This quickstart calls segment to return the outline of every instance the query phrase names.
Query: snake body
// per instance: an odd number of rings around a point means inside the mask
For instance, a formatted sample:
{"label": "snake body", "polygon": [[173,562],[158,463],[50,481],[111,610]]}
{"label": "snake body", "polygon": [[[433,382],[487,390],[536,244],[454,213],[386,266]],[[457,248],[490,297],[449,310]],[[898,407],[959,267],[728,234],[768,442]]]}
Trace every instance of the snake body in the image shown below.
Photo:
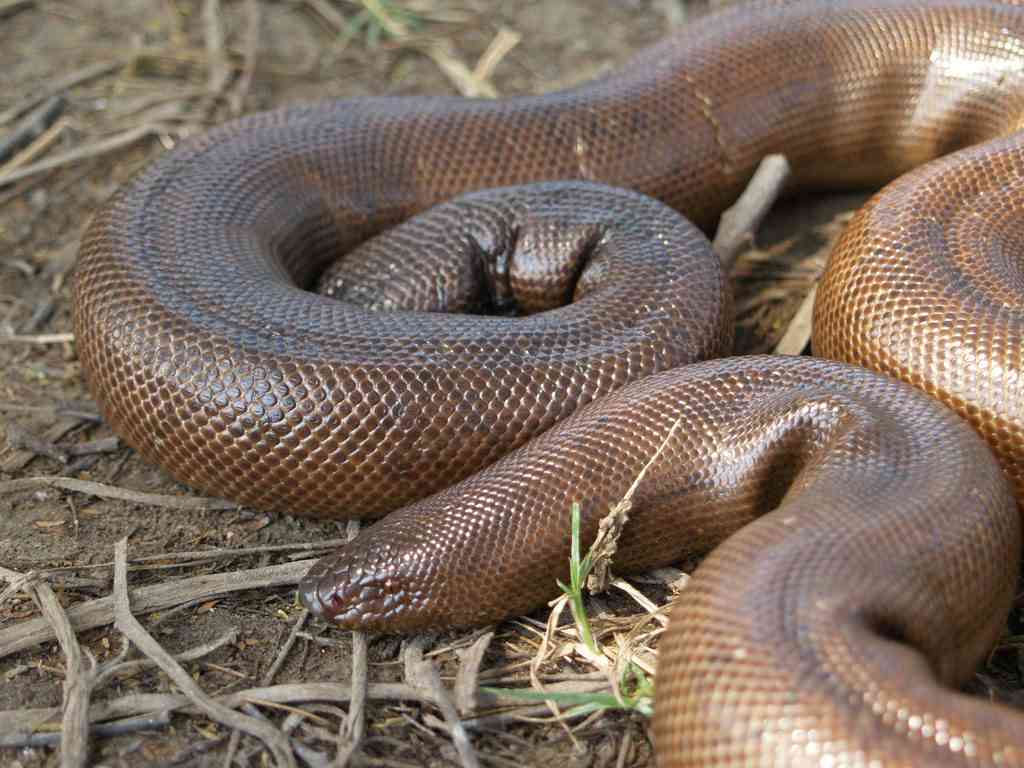
{"label": "snake body", "polygon": [[[962,683],[997,639],[1013,596],[1020,559],[1024,429],[1021,316],[1024,189],[1024,7],[980,0],[770,0],[719,13],[684,29],[607,78],[556,94],[494,101],[412,97],[363,99],[256,114],[187,142],[143,172],[98,212],[83,242],[74,291],[74,325],[86,379],[108,422],[148,458],[192,486],[262,508],[321,516],[388,517],[310,571],[299,592],[312,611],[351,627],[399,631],[485,623],[539,606],[564,572],[569,550],[568,509],[579,501],[585,541],[649,462],[615,560],[618,568],[642,569],[715,547],[683,594],[660,650],[654,734],[661,765],[1024,765],[1024,717],[945,688]],[[819,291],[813,344],[816,353],[842,361],[762,357],[699,361],[729,353],[730,303],[721,270],[696,226],[708,228],[744,186],[762,155],[786,153],[802,186],[881,184],[919,166],[874,197],[845,232]],[[328,298],[305,291],[338,255],[352,251],[323,279]]]}

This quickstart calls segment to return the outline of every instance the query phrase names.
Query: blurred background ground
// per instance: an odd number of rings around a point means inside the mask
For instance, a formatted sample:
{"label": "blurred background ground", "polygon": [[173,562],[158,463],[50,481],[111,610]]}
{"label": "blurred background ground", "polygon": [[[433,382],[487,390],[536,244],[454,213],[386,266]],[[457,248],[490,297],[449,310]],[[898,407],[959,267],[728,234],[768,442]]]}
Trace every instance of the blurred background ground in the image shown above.
{"label": "blurred background ground", "polygon": [[[234,115],[291,103],[369,94],[448,93],[487,96],[537,93],[565,87],[608,71],[635,51],[709,9],[704,0],[554,0],[508,4],[491,0],[222,0],[0,0],[0,268],[0,566],[21,573],[50,569],[59,600],[67,607],[110,594],[112,542],[128,535],[132,588],[188,577],[283,564],[317,554],[299,546],[345,536],[345,526],[244,511],[189,510],[173,503],[140,503],[127,492],[103,497],[52,486],[54,477],[102,483],[105,487],[192,499],[190,492],[138,457],[99,422],[81,379],[70,331],[69,282],[80,235],[97,206],[143,165],[181,140]],[[288,587],[235,592],[140,616],[171,653],[210,643],[217,647],[186,666],[192,677],[212,695],[254,687],[272,676],[275,683],[335,681],[346,690],[352,674],[352,636],[303,621]],[[864,195],[844,195],[783,203],[735,269],[739,352],[772,350],[822,267],[828,244]],[[644,716],[636,712],[612,712],[565,722],[517,722],[495,706],[483,713],[493,719],[470,724],[469,741],[482,765],[644,766],[654,764]],[[270,765],[262,744],[202,717],[178,715],[148,731],[125,725],[123,733],[93,739],[91,760],[102,765]],[[383,694],[366,706],[366,735],[351,765],[466,765],[437,709]],[[545,614],[500,626],[492,640],[477,643],[480,633],[433,638],[433,656],[448,687],[462,668],[489,685],[522,682],[540,643]],[[65,658],[52,640],[0,657],[0,711],[60,706]],[[344,706],[263,705],[256,713],[281,723],[290,712],[304,723],[292,732],[307,764],[334,757],[334,734],[346,728]],[[973,687],[983,694],[1020,701],[1017,626]],[[605,677],[576,653],[565,635],[555,659],[539,668],[546,681],[577,691],[601,687]],[[95,701],[175,689],[165,673],[137,664],[123,669],[94,694]],[[368,677],[375,683],[402,682],[407,660],[395,638],[369,638]],[[56,765],[52,719],[41,737],[0,749],[0,766]],[[634,626],[628,617],[644,610],[631,598],[613,596],[592,605],[609,638]],[[114,660],[123,645],[118,631],[106,626],[79,633],[82,644],[101,662]],[[23,595],[2,595],[0,635],[39,615],[34,603]],[[642,586],[657,601],[669,597],[668,578]],[[465,654],[474,644],[483,654],[478,668]],[[163,557],[181,551],[214,553],[211,557]],[[4,156],[5,136],[25,139]]]}

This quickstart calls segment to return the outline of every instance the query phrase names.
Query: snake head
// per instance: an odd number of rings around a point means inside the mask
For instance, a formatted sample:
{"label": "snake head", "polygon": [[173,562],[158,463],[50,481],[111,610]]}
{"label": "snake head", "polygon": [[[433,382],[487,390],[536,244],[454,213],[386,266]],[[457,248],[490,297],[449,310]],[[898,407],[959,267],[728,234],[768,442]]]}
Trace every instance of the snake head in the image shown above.
{"label": "snake head", "polygon": [[[553,576],[566,568],[570,544],[561,518],[551,518],[558,531],[548,536],[516,514],[529,506],[495,503],[490,483],[475,491],[471,480],[442,492],[393,513],[369,527],[332,554],[317,562],[300,582],[297,590],[302,604],[318,617],[347,629],[404,633],[483,626],[534,609],[558,591]],[[496,481],[499,487],[516,487],[510,479]]]}
{"label": "snake head", "polygon": [[318,561],[298,584],[298,595],[301,603],[315,616],[348,629],[405,632],[423,629],[429,626],[429,601],[423,589],[417,587],[416,568],[409,569],[410,558],[400,556],[393,544],[363,545],[356,539],[333,554]]}

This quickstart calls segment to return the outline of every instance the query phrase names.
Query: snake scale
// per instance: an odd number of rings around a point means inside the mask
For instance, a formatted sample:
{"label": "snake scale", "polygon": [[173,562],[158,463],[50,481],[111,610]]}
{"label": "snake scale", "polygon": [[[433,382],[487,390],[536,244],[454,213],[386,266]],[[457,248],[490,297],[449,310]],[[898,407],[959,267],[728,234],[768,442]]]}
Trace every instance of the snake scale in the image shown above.
{"label": "snake scale", "polygon": [[[317,516],[385,518],[312,570],[299,589],[306,606],[347,627],[389,631],[476,625],[530,610],[549,598],[568,561],[570,504],[581,503],[585,543],[652,456],[616,559],[616,568],[639,570],[711,550],[682,596],[660,647],[653,737],[662,766],[1024,766],[1024,715],[956,691],[999,637],[1015,588],[1022,549],[1018,500],[1024,492],[1022,362],[1024,111],[1024,7],[985,0],[768,0],[721,11],[683,29],[603,79],[551,95],[485,101],[442,97],[369,98],[282,109],[241,119],[182,144],[126,185],[98,212],[83,241],[74,292],[74,326],[87,381],[108,422],[145,456],[193,487],[263,509]],[[704,236],[768,152],[786,154],[801,188],[889,185],[858,213],[833,253],[816,302],[813,358],[730,357],[731,305],[725,278]]]}

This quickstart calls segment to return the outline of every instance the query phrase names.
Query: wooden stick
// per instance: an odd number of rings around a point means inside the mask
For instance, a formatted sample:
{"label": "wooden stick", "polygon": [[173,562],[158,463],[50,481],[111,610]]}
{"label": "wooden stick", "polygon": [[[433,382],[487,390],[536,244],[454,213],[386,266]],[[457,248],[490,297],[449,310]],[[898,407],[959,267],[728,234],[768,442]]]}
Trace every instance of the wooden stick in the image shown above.
{"label": "wooden stick", "polygon": [[[215,700],[228,707],[239,707],[247,703],[265,703],[294,704],[317,701],[344,704],[351,700],[351,692],[348,685],[336,683],[291,683],[264,687],[258,687],[215,696]],[[186,696],[175,693],[137,693],[110,700],[93,703],[88,710],[90,724],[159,711],[193,713],[198,712]],[[19,737],[50,722],[61,713],[59,707],[0,711],[0,747],[15,745],[9,739]],[[435,703],[428,692],[404,683],[370,683],[367,690],[367,700],[382,702],[406,701],[425,703]],[[481,705],[488,708],[522,707],[507,715],[514,718],[534,709],[533,705],[522,708],[523,700],[511,694],[507,695],[482,692]],[[609,691],[607,680],[601,681],[570,681],[552,684],[545,689],[550,692],[596,693]],[[463,721],[469,726],[477,721]]]}
{"label": "wooden stick", "polygon": [[785,333],[774,349],[775,354],[792,355],[800,355],[809,342],[812,334],[813,311],[817,288],[817,284],[815,284],[804,299],[790,322]]}
{"label": "wooden stick", "polygon": [[203,691],[187,672],[141,625],[131,611],[127,587],[127,538],[122,538],[115,546],[114,610],[116,627],[167,674],[194,706],[214,721],[257,737],[267,745],[277,765],[283,768],[297,768],[288,740],[276,727],[258,719],[241,714],[218,702]]}
{"label": "wooden stick", "polygon": [[71,88],[115,71],[127,63],[128,59],[120,59],[115,61],[99,62],[85,67],[55,80],[48,86],[34,91],[21,102],[0,113],[0,125],[6,125],[48,99]]}
{"label": "wooden stick", "polygon": [[433,662],[423,657],[423,637],[416,637],[406,643],[404,655],[406,680],[423,689],[427,698],[431,699],[441,712],[460,761],[461,768],[479,768],[479,761],[468,737],[467,731],[460,719],[455,704],[441,681],[437,668]]}
{"label": "wooden stick", "polygon": [[752,241],[753,235],[779,195],[791,175],[791,170],[787,159],[781,155],[769,155],[762,160],[746,188],[736,203],[722,214],[713,244],[714,250],[718,254],[726,274],[730,271],[738,254]]}
{"label": "wooden stick", "polygon": [[45,415],[51,418],[62,417],[69,417],[84,421],[99,423],[103,421],[97,412],[88,409],[88,404],[75,401],[63,401],[54,405],[40,406],[31,406],[8,401],[0,401],[0,411],[4,412],[38,414]]}
{"label": "wooden stick", "polygon": [[219,0],[204,0],[202,8],[202,17],[208,66],[207,93],[214,100],[218,99],[223,92],[231,75],[232,69],[227,60],[224,43],[224,33]]}
{"label": "wooden stick", "polygon": [[120,440],[115,436],[106,437],[95,440],[65,446],[32,434],[12,421],[6,425],[6,432],[7,442],[11,449],[28,451],[38,456],[47,456],[67,466],[71,458],[101,453],[111,453],[120,449]]}
{"label": "wooden stick", "polygon": [[100,141],[62,154],[19,169],[0,177],[0,187],[33,175],[54,169],[86,159],[96,157],[133,144],[146,137],[161,134],[164,130],[161,125],[145,124]]}
{"label": "wooden stick", "polygon": [[5,20],[13,16],[17,13],[28,9],[36,4],[36,0],[2,0],[0,3],[0,20]]}
{"label": "wooden stick", "polygon": [[[74,341],[74,333],[53,333],[51,334],[18,334],[0,335],[0,344],[9,343],[23,343],[44,345],[64,343],[69,343]],[[0,185],[6,183],[3,176],[0,176]]]}
{"label": "wooden stick", "polygon": [[[337,737],[338,747],[334,762],[335,768],[346,768],[365,737],[366,727],[366,714],[365,710],[368,686],[368,640],[365,632],[352,631],[351,669],[351,687],[352,697],[347,717],[343,720]],[[348,541],[352,540],[358,535],[360,528],[360,521],[349,521],[346,532]]]}
{"label": "wooden stick", "polygon": [[30,163],[43,154],[58,140],[68,124],[68,119],[63,117],[48,128],[27,147],[17,154],[8,162],[0,168],[0,177],[5,176]]}
{"label": "wooden stick", "polygon": [[[102,723],[91,726],[90,733],[98,737],[122,735],[143,730],[154,730],[170,726],[170,712],[158,712],[131,718],[127,718],[107,723]],[[23,747],[54,746],[60,743],[64,735],[63,731],[55,732],[29,733],[13,733],[9,735],[0,736],[0,747]]]}
{"label": "wooden stick", "polygon": [[19,125],[6,137],[0,141],[0,163],[5,162],[13,155],[35,140],[56,122],[63,112],[66,106],[66,100],[61,94],[50,98],[23,119]]}
{"label": "wooden stick", "polygon": [[244,38],[244,47],[242,71],[228,97],[229,107],[233,116],[240,116],[244,110],[245,100],[249,93],[256,65],[260,41],[261,15],[261,4],[256,0],[246,0],[247,23]]}
{"label": "wooden stick", "polygon": [[[82,651],[68,617],[50,586],[46,583],[37,579],[27,579],[22,588],[30,594],[39,607],[44,619],[55,634],[66,661],[63,688],[63,711],[60,756],[61,768],[79,768],[86,765],[88,760],[89,733],[88,718],[89,702],[95,679],[94,664],[88,669],[84,665]],[[10,580],[14,572],[4,569],[4,576]]]}
{"label": "wooden stick", "polygon": [[[296,585],[315,562],[315,558],[285,564],[219,574],[209,574],[133,589],[132,599],[136,611],[143,613],[166,609],[192,600],[252,589]],[[55,633],[45,619],[36,618],[21,622],[0,631],[0,658],[54,639]],[[114,618],[113,599],[108,596],[79,604],[67,609],[67,615],[75,632],[110,624]]]}
{"label": "wooden stick", "polygon": [[[34,451],[22,450],[12,446],[13,450],[0,461],[0,472],[13,473],[24,468],[37,455]],[[43,432],[42,439],[53,442],[62,438],[82,424],[83,420],[74,416],[63,416]],[[4,485],[1,481],[0,488]]]}
{"label": "wooden stick", "polygon": [[347,23],[345,17],[338,11],[326,0],[304,0],[304,4],[317,16],[331,27],[338,35],[347,29]]}
{"label": "wooden stick", "polygon": [[456,705],[460,713],[465,713],[478,710],[478,703],[480,668],[487,650],[494,637],[494,630],[490,629],[481,634],[468,649],[456,650],[456,654],[460,661],[453,690]]}
{"label": "wooden stick", "polygon": [[237,509],[239,505],[225,500],[200,497],[178,496],[141,492],[100,483],[59,476],[33,476],[0,482],[0,495],[42,488],[55,488],[92,495],[102,498],[113,499],[174,509],[193,511],[224,510]]}
{"label": "wooden stick", "polygon": [[[309,616],[308,610],[303,610],[292,627],[287,638],[270,667],[261,679],[262,685],[267,686],[271,685],[279,670],[288,656]],[[241,731],[235,730],[231,735],[224,759],[224,768],[230,768],[234,761],[234,755],[236,754],[241,737]]]}
{"label": "wooden stick", "polygon": [[[289,544],[262,545],[250,547],[181,551],[134,557],[129,562],[136,565],[130,565],[129,570],[151,570],[157,568],[179,567],[194,565],[212,560],[276,552],[300,552],[304,554],[324,550],[329,550],[347,543],[347,539],[326,539],[318,542],[304,542]],[[115,563],[111,562],[93,563],[59,567],[38,569],[41,574],[47,575],[98,569],[112,569]],[[141,564],[157,562],[158,566],[146,566]]]}

